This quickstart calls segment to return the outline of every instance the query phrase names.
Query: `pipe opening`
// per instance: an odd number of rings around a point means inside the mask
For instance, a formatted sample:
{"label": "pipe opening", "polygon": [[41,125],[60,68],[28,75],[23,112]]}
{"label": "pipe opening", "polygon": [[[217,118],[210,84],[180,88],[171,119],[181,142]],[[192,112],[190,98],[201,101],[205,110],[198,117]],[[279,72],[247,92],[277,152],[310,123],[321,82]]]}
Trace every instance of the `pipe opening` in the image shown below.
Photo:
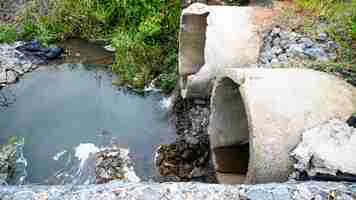
{"label": "pipe opening", "polygon": [[186,75],[186,76],[194,74],[198,72],[205,63],[205,44],[206,40],[207,18],[210,13],[205,13],[203,14],[186,14],[182,15],[181,24],[181,28],[179,42],[179,70],[181,75]]}
{"label": "pipe opening", "polygon": [[217,83],[212,98],[212,112],[210,120],[209,136],[210,140],[214,164],[219,180],[219,174],[226,179],[226,177],[233,177],[233,181],[218,180],[223,183],[244,183],[248,169],[250,155],[249,135],[248,121],[242,97],[238,86],[240,85],[228,78],[224,78]]}

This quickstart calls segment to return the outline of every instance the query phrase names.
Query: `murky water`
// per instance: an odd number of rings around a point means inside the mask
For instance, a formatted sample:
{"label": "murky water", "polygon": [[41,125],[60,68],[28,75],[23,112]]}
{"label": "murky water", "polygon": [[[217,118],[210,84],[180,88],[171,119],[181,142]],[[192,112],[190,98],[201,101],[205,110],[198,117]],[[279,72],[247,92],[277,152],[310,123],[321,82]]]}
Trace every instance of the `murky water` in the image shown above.
{"label": "murky water", "polygon": [[67,64],[55,67],[43,67],[38,70],[23,77],[19,83],[0,90],[0,117],[0,143],[5,143],[9,137],[14,135],[24,137],[25,139],[24,155],[28,160],[28,182],[33,183],[42,183],[59,170],[65,167],[65,162],[56,161],[53,157],[64,150],[71,150],[84,143],[91,143],[103,146],[105,138],[110,138],[110,142],[129,148],[135,165],[135,171],[140,178],[147,179],[155,174],[153,166],[153,151],[160,144],[171,142],[175,135],[173,127],[170,123],[168,112],[161,104],[164,97],[157,93],[153,93],[143,96],[113,87],[111,82],[114,78],[107,70],[88,65],[71,65]]}

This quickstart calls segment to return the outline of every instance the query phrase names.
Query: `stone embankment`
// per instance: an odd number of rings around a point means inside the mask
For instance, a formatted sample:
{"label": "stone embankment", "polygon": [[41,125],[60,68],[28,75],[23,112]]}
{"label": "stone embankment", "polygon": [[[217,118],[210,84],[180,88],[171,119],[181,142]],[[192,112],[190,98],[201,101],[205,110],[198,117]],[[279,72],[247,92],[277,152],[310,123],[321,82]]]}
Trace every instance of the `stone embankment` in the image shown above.
{"label": "stone embankment", "polygon": [[10,187],[0,187],[0,199],[5,200],[76,200],[80,199],[91,200],[150,200],[154,199],[201,200],[296,200],[353,200],[356,196],[356,184],[337,183],[327,182],[311,182],[293,183],[293,182],[281,184],[276,183],[272,184],[249,186],[243,185],[238,186],[218,185],[214,185],[195,183],[166,183],[162,184],[154,183],[135,183],[111,182],[111,183],[100,185],[78,186],[67,185],[65,186],[32,186]]}

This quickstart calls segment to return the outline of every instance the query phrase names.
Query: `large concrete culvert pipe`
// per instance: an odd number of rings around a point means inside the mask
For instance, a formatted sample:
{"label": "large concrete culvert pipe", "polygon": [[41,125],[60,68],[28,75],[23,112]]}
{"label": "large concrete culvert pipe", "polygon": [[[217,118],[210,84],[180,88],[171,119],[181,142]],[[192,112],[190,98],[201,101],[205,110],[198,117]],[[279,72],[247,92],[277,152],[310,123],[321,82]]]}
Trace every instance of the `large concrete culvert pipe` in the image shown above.
{"label": "large concrete culvert pipe", "polygon": [[231,184],[245,183],[249,184],[286,181],[292,169],[292,161],[289,156],[290,151],[299,143],[303,131],[322,124],[331,119],[340,119],[346,121],[356,110],[356,89],[341,79],[328,74],[308,69],[225,69],[215,83],[211,99],[211,112],[209,130],[208,129],[214,163],[219,182]]}
{"label": "large concrete culvert pipe", "polygon": [[255,15],[264,9],[253,7],[219,6],[210,6],[200,3],[196,3],[183,10],[181,20],[179,39],[179,68],[181,95],[185,98],[204,98],[209,97],[212,87],[212,81],[217,75],[219,70],[226,68],[237,68],[243,66],[251,66],[257,63],[259,53],[262,43],[262,39],[259,33],[262,27],[257,21]]}

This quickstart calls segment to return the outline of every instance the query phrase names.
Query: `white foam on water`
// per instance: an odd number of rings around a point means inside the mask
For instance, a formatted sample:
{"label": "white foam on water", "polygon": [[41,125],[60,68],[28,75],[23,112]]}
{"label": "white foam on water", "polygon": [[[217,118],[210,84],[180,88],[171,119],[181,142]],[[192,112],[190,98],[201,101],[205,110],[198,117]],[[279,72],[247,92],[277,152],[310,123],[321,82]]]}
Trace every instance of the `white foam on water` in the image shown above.
{"label": "white foam on water", "polygon": [[67,152],[68,151],[64,150],[60,152],[58,152],[54,157],[53,155],[53,160],[58,161],[63,155],[67,153]]}
{"label": "white foam on water", "polygon": [[160,106],[164,109],[168,109],[166,110],[170,109],[173,105],[173,97],[171,96],[169,97],[164,97],[160,102]]}
{"label": "white foam on water", "polygon": [[86,160],[89,158],[90,154],[93,154],[98,152],[101,150],[98,147],[91,143],[81,143],[80,145],[75,148],[75,155],[80,161],[80,168],[83,168],[84,165]]}
{"label": "white foam on water", "polygon": [[[141,180],[136,174],[133,167],[125,165],[123,168],[123,172],[124,170],[126,175],[127,181],[132,182],[140,182]],[[120,148],[120,156],[127,161],[131,160],[130,159],[129,156],[129,149],[124,148]]]}
{"label": "white foam on water", "polygon": [[130,182],[140,182],[141,180],[136,174],[133,167],[132,166],[130,167],[126,167],[122,170],[126,171],[127,176],[127,180]]}

